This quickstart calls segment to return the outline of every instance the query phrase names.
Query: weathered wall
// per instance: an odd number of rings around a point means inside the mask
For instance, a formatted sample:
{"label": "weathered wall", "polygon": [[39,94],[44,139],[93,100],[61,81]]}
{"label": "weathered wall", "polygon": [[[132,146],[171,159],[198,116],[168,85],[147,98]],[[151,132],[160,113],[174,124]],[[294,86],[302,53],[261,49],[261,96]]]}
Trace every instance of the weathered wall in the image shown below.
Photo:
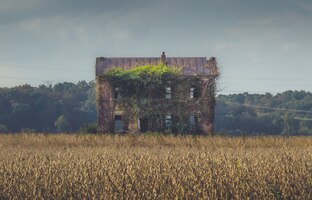
{"label": "weathered wall", "polygon": [[138,129],[137,121],[137,117],[133,112],[131,108],[123,108],[118,102],[119,100],[114,99],[113,94],[113,89],[108,82],[103,79],[104,78],[97,77],[96,81],[97,93],[98,120],[98,128],[100,132],[114,132],[114,116],[117,115],[122,115],[123,122],[123,126],[124,130],[129,131],[137,131]]}
{"label": "weathered wall", "polygon": [[[198,118],[198,128],[195,133],[208,134],[213,134],[214,112],[215,99],[214,95],[215,85],[213,78],[203,78],[194,80],[189,78],[183,78],[178,84],[172,85],[172,99],[164,99],[165,91],[150,91],[150,93],[156,93],[158,94],[163,93],[163,98],[151,99],[150,107],[146,108],[144,116],[149,117],[149,130],[154,131],[160,131],[164,130],[164,118],[166,114],[172,115],[174,124],[178,123],[188,125],[189,115],[196,115]],[[123,117],[124,130],[131,131],[138,131],[138,117],[131,107],[120,106],[117,100],[113,100],[112,89],[105,80],[98,79],[98,92],[99,122],[99,130],[102,132],[114,132],[114,114],[121,114]],[[200,92],[199,97],[194,99],[189,99],[189,88],[192,86],[196,86]],[[173,132],[178,132],[177,127],[173,127]]]}
{"label": "weathered wall", "polygon": [[97,100],[98,120],[98,128],[100,132],[112,132],[114,128],[114,124],[113,117],[114,117],[115,105],[113,100],[112,89],[107,81],[104,80],[100,77],[96,77]]}
{"label": "weathered wall", "polygon": [[200,128],[204,133],[212,135],[214,134],[214,117],[215,97],[215,82],[214,78],[202,78],[200,83],[202,94],[201,96],[202,100],[201,104],[200,109],[202,109],[201,114],[200,123],[199,121]]}
{"label": "weathered wall", "polygon": [[[159,131],[164,130],[164,116],[171,113],[174,122],[188,123],[188,117],[192,114],[198,116],[198,126],[197,133],[208,134],[213,134],[214,126],[215,89],[216,85],[215,80],[219,74],[216,61],[214,57],[207,60],[203,57],[172,57],[166,58],[163,54],[162,58],[166,60],[166,64],[170,66],[177,66],[182,68],[183,76],[178,84],[172,85],[173,95],[171,100],[164,99],[157,99],[152,103],[148,113],[143,114],[150,118],[148,124],[150,131]],[[98,106],[98,123],[100,132],[114,132],[114,114],[122,114],[124,129],[128,131],[138,131],[138,115],[133,111],[131,107],[125,108],[121,108],[117,100],[113,99],[113,91],[109,83],[102,79],[101,75],[110,69],[120,67],[127,69],[141,65],[152,64],[158,64],[162,61],[160,57],[144,58],[105,58],[101,57],[97,58],[96,69],[97,90],[98,94],[97,102]],[[200,97],[196,99],[189,99],[189,89],[191,85],[197,85],[200,91]],[[161,93],[165,94],[165,91],[150,91],[147,93],[153,94],[153,98],[158,98]]]}

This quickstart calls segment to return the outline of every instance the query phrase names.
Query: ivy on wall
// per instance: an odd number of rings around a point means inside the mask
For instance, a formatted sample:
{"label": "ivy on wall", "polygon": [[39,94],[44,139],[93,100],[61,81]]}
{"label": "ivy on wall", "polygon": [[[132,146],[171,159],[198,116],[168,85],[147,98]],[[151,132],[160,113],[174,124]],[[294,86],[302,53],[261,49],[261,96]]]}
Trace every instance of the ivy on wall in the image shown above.
{"label": "ivy on wall", "polygon": [[178,80],[181,75],[181,70],[176,67],[169,67],[163,64],[156,65],[150,65],[138,66],[127,70],[120,68],[114,68],[103,74],[103,78],[108,81],[114,91],[117,87],[121,98],[119,98],[119,104],[124,107],[131,107],[136,114],[145,115],[148,111],[151,106],[151,101],[155,101],[155,99],[162,99],[164,93],[165,87],[172,84]]}
{"label": "ivy on wall", "polygon": [[[187,117],[192,106],[196,106],[196,101],[189,99],[189,93],[190,87],[202,87],[200,81],[200,77],[195,76],[186,78],[182,74],[181,70],[177,67],[170,67],[163,64],[158,65],[150,65],[140,66],[126,70],[121,68],[114,68],[103,74],[102,78],[109,83],[114,93],[116,89],[118,89],[119,97],[117,102],[120,107],[125,110],[130,108],[133,113],[138,116],[148,116],[154,124],[150,127],[153,131],[164,126],[164,120],[163,119],[164,111],[170,111],[176,117],[178,122],[176,125],[177,132],[187,132]],[[166,87],[171,87],[172,93],[172,99],[166,99],[165,95],[166,93]],[[118,95],[112,95],[116,98]]]}

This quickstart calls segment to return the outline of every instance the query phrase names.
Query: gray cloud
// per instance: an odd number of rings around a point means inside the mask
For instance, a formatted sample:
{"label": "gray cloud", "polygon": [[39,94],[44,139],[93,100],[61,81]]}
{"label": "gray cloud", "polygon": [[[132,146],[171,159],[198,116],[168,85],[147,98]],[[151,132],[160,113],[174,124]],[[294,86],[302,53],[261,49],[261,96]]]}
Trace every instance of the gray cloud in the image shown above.
{"label": "gray cloud", "polygon": [[[23,75],[30,75],[27,69],[30,65],[45,69],[62,68],[73,68],[90,71],[85,77],[82,72],[74,78],[78,80],[92,77],[95,56],[157,56],[161,51],[165,50],[169,56],[217,56],[224,70],[224,74],[230,74],[234,76],[254,76],[254,72],[261,76],[265,76],[267,71],[272,71],[272,77],[282,72],[289,75],[307,76],[293,71],[293,65],[300,62],[300,66],[307,71],[312,63],[307,52],[311,52],[312,17],[307,0],[266,0],[260,1],[240,0],[137,0],[0,0],[0,73],[4,64],[18,65],[22,67],[15,70],[6,70],[6,76]],[[59,76],[51,73],[51,76],[67,78],[65,76]],[[231,84],[225,80],[225,84]]]}
{"label": "gray cloud", "polygon": [[116,12],[121,14],[123,13],[142,8],[143,7],[152,5],[154,1],[148,0],[143,1],[141,0],[133,0],[129,1],[125,0],[87,0],[89,1],[81,0],[18,0],[0,0],[0,23],[3,24],[12,23],[27,19],[36,18],[47,18],[55,16],[62,16],[67,18],[83,16],[87,14],[92,15],[96,15],[107,12]]}

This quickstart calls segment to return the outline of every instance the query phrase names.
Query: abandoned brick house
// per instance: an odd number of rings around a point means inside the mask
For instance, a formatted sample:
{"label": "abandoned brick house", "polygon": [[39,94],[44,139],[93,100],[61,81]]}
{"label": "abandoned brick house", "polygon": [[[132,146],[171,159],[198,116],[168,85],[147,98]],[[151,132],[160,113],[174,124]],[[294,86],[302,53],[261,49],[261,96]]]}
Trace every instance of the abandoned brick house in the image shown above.
{"label": "abandoned brick house", "polygon": [[[98,57],[96,60],[96,80],[97,96],[98,118],[98,128],[100,132],[133,132],[138,131],[142,132],[151,131],[167,131],[179,133],[209,134],[213,134],[214,128],[214,114],[215,98],[216,80],[219,75],[216,60],[213,56],[207,60],[206,57],[166,57],[165,52],[159,57],[136,57],[112,58]],[[163,64],[170,68],[175,67],[179,68],[181,72],[179,81],[167,81],[164,87],[159,88],[155,91],[142,92],[142,94],[137,94],[137,99],[144,95],[149,101],[149,110],[144,106],[147,112],[135,112],[131,106],[126,107],[120,106],[122,95],[118,86],[113,86],[107,81],[103,75],[113,69],[120,68],[118,69],[129,70],[139,66],[149,66]]]}

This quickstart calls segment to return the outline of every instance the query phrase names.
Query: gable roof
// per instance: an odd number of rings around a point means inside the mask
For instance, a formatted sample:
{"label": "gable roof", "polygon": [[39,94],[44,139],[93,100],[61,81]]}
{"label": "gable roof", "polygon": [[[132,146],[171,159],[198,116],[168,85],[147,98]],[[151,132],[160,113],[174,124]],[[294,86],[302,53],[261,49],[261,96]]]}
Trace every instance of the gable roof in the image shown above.
{"label": "gable roof", "polygon": [[217,66],[215,58],[213,57],[208,60],[204,57],[167,57],[163,54],[164,57],[126,57],[112,58],[98,57],[96,60],[96,76],[100,76],[111,69],[116,68],[122,68],[126,70],[135,67],[145,65],[156,65],[162,63],[162,59],[165,59],[165,63],[169,66],[174,66],[178,67],[182,69],[183,75],[188,76],[217,76],[218,74]]}

